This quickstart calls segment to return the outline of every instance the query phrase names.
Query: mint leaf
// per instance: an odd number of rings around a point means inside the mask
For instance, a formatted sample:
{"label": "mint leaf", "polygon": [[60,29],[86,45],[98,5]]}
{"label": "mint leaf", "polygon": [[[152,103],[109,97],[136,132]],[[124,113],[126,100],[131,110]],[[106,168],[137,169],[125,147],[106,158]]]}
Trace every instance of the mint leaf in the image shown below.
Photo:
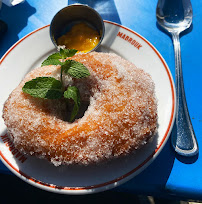
{"label": "mint leaf", "polygon": [[66,74],[71,66],[71,64],[72,60],[66,60],[63,64],[61,68],[62,72],[64,71]]}
{"label": "mint leaf", "polygon": [[75,55],[77,51],[76,49],[60,49],[60,54],[62,57],[64,59],[68,57],[71,57]]}
{"label": "mint leaf", "polygon": [[62,59],[62,58],[59,52],[55,53],[54,53],[50,55],[47,59]]}
{"label": "mint leaf", "polygon": [[63,70],[67,75],[68,73],[71,77],[78,78],[84,78],[89,76],[90,74],[89,70],[81,63],[73,60],[67,60],[67,61],[64,66]]}
{"label": "mint leaf", "polygon": [[64,63],[58,60],[60,59],[47,59],[43,61],[41,66],[54,65],[61,65]]}
{"label": "mint leaf", "polygon": [[64,70],[68,70],[70,66],[71,62],[71,60],[67,60],[64,62],[63,63],[61,67],[60,79],[63,86],[63,78],[62,80],[63,72]]}
{"label": "mint leaf", "polygon": [[58,99],[62,97],[63,93],[62,89],[62,85],[60,81],[52,77],[38,77],[34,79],[33,79],[30,81],[26,82],[22,89],[24,93],[30,94],[31,96],[39,98],[52,99]]}
{"label": "mint leaf", "polygon": [[63,60],[64,59],[66,58],[64,51],[64,49],[60,48],[60,49],[59,53]]}
{"label": "mint leaf", "polygon": [[74,101],[74,105],[70,118],[70,122],[72,122],[75,118],[78,113],[80,105],[80,96],[79,89],[77,87],[73,86],[69,86],[67,90],[64,93],[64,98],[71,99]]}
{"label": "mint leaf", "polygon": [[64,63],[59,60],[61,59],[66,59],[67,57],[71,57],[75,55],[77,51],[78,50],[72,49],[60,49],[60,51],[56,53],[50,55],[47,59],[43,61],[41,66],[54,65],[61,65]]}
{"label": "mint leaf", "polygon": [[64,49],[65,54],[67,57],[71,57],[75,55],[78,50],[74,49]]}

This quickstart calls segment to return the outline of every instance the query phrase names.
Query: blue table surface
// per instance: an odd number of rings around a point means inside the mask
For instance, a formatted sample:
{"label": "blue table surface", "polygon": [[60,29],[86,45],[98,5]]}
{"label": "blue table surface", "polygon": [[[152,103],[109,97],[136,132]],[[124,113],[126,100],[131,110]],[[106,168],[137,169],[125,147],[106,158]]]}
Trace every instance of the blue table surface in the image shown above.
{"label": "blue table surface", "polygon": [[[184,83],[187,102],[191,120],[199,145],[199,154],[191,158],[184,158],[175,154],[172,148],[169,140],[162,151],[153,163],[141,173],[131,180],[114,190],[151,195],[171,195],[184,198],[193,199],[202,199],[202,175],[201,171],[202,163],[201,151],[202,139],[202,111],[201,105],[202,99],[202,67],[201,63],[202,51],[202,43],[201,39],[202,33],[202,0],[192,1],[193,11],[193,23],[190,32],[181,36],[182,65],[183,69]],[[0,57],[17,41],[30,32],[45,25],[50,24],[51,20],[58,10],[70,4],[80,2],[88,5],[96,9],[104,19],[116,22],[125,26],[135,31],[144,37],[154,45],[164,58],[168,65],[174,78],[175,78],[175,73],[174,54],[172,41],[170,37],[159,29],[156,23],[155,9],[156,11],[157,0],[150,1],[144,0],[79,0],[56,0],[43,0],[39,1],[33,0],[26,0],[25,2],[13,7],[9,7],[3,4],[0,13],[0,19],[4,21],[8,24],[8,31],[0,40]],[[0,162],[0,173],[7,173],[10,171]]]}

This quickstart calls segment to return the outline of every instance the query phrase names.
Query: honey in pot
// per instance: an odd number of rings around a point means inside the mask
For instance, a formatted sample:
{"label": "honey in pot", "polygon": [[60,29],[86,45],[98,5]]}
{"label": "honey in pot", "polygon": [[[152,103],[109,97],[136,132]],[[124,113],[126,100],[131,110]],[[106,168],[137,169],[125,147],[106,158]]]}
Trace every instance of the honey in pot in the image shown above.
{"label": "honey in pot", "polygon": [[79,51],[85,53],[90,51],[94,48],[96,47],[100,40],[100,36],[98,32],[87,24],[88,23],[82,22],[80,23],[78,23],[73,26],[69,32],[68,30],[68,32],[57,39],[57,44],[63,46],[64,44],[66,48],[71,49],[75,49]]}

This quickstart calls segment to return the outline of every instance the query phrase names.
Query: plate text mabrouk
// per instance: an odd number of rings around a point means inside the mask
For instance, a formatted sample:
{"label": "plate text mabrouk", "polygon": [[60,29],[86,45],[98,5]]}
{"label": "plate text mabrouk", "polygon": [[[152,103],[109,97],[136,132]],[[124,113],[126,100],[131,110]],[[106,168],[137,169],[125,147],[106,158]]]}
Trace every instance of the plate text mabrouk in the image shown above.
{"label": "plate text mabrouk", "polygon": [[142,46],[142,45],[131,37],[121,32],[118,32],[117,36],[123,39],[128,42],[139,50]]}
{"label": "plate text mabrouk", "polygon": [[26,155],[24,155],[17,150],[13,144],[11,140],[7,134],[0,136],[2,140],[9,149],[15,158],[16,158],[22,163],[23,163],[28,159],[24,156]]}

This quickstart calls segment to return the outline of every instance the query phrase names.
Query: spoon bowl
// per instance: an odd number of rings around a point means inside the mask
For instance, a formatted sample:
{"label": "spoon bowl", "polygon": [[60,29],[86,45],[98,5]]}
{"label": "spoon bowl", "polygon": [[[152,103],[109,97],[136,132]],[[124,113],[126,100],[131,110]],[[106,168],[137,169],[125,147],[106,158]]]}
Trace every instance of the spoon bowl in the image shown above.
{"label": "spoon bowl", "polygon": [[192,23],[193,13],[192,6],[190,2],[190,0],[168,0],[170,1],[163,0],[159,0],[157,5],[156,14],[157,20],[159,25],[166,30],[171,33],[175,32],[180,33],[185,30],[189,28]]}

